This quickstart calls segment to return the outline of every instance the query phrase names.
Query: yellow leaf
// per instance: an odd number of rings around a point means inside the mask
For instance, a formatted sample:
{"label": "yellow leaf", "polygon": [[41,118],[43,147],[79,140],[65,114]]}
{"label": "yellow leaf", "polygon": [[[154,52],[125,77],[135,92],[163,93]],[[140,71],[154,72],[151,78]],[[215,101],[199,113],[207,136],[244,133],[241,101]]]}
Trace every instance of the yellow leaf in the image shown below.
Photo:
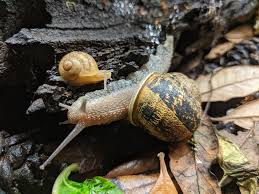
{"label": "yellow leaf", "polygon": [[229,141],[229,140],[219,134],[217,135],[219,147],[218,160],[220,167],[224,170],[224,174],[222,178],[219,183],[221,187],[231,182],[232,180],[236,180],[237,185],[238,185],[244,188],[249,191],[250,194],[255,194],[256,192],[257,181],[258,173],[258,169],[250,163],[246,157],[243,154],[237,145]]}

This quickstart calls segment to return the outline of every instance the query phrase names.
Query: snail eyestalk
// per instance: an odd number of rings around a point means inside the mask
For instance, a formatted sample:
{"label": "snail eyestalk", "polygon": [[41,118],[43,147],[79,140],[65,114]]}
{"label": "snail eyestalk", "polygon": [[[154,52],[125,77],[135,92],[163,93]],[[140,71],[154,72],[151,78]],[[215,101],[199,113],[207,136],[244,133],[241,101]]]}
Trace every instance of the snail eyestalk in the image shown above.
{"label": "snail eyestalk", "polygon": [[68,110],[72,107],[71,106],[61,103],[59,103],[59,106]]}
{"label": "snail eyestalk", "polygon": [[75,127],[70,133],[56,149],[51,155],[40,167],[41,170],[44,170],[47,165],[55,158],[66,145],[74,139],[74,137],[76,137],[85,127],[86,126],[80,123],[75,126]]}
{"label": "snail eyestalk", "polygon": [[63,125],[70,124],[70,123],[67,119],[66,121],[60,122],[59,121],[59,125]]}

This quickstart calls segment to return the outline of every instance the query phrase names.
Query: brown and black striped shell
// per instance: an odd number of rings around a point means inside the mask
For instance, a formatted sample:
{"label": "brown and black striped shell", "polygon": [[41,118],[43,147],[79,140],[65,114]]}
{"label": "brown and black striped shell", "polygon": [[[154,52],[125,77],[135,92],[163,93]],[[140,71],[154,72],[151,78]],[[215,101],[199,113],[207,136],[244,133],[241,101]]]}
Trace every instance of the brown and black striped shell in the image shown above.
{"label": "brown and black striped shell", "polygon": [[180,73],[168,73],[164,74],[156,73],[152,73],[144,80],[140,86],[136,95],[132,98],[129,109],[129,118],[132,124],[143,127],[152,135],[163,141],[172,142],[176,142],[191,137],[193,132],[196,130],[200,122],[201,115],[202,111],[198,89],[194,81],[190,79],[186,76]]}

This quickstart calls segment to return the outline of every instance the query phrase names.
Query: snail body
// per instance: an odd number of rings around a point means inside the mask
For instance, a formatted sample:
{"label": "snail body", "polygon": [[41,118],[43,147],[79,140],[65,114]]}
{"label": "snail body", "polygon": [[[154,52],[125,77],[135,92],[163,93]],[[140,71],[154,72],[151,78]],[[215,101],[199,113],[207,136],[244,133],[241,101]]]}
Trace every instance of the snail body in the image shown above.
{"label": "snail body", "polygon": [[96,62],[92,56],[84,52],[78,51],[74,51],[65,55],[61,60],[59,64],[59,72],[64,81],[71,85],[76,86],[81,86],[86,84],[90,84],[97,83],[103,81],[104,81],[105,88],[106,86],[107,80],[111,78],[111,71],[109,70],[99,70]]}
{"label": "snail body", "polygon": [[[191,80],[184,75],[179,73],[165,74],[170,67],[173,53],[173,39],[170,35],[164,45],[158,46],[156,55],[151,55],[148,63],[142,66],[141,70],[130,74],[126,80],[121,80],[111,83],[107,86],[107,90],[100,90],[89,93],[81,97],[70,106],[62,104],[59,105],[68,109],[68,123],[77,124],[71,132],[46,161],[39,167],[42,169],[74,138],[86,127],[106,124],[129,117],[131,122],[136,125],[143,127],[152,135],[164,141],[178,141],[191,136],[192,133],[198,125],[201,113],[200,103],[197,89],[193,80]],[[149,108],[149,111],[145,111],[145,108]],[[158,102],[160,106],[155,106]],[[181,110],[186,112],[180,113]],[[151,90],[147,93],[147,89]],[[163,135],[158,133],[164,133]],[[153,116],[154,122],[152,120]]]}

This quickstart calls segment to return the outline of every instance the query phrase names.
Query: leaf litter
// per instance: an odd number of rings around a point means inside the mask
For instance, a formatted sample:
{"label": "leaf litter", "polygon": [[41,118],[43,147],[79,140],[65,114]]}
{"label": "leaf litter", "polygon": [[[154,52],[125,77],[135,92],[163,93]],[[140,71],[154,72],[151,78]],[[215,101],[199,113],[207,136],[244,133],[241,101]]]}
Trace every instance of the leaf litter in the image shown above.
{"label": "leaf litter", "polygon": [[106,178],[114,178],[119,176],[128,175],[140,174],[145,172],[155,170],[159,168],[159,163],[155,154],[151,154],[153,155],[139,158],[126,162],[116,167],[107,173]]}
{"label": "leaf litter", "polygon": [[169,147],[170,167],[171,171],[178,183],[184,193],[193,194],[201,193],[206,194],[220,194],[221,191],[217,184],[217,180],[209,171],[210,167],[212,163],[216,158],[218,150],[217,149],[217,140],[214,131],[209,127],[204,125],[201,126],[195,131],[193,139],[194,139],[196,146],[196,151],[193,151],[189,145],[185,142],[180,143],[177,145],[172,145]]}
{"label": "leaf litter", "polygon": [[256,99],[240,106],[232,110],[225,116],[213,118],[210,118],[214,121],[222,121],[223,123],[232,122],[237,125],[245,129],[251,129],[254,127],[254,123],[259,121],[259,99]]}
{"label": "leaf litter", "polygon": [[206,102],[211,101],[211,102],[222,101],[226,101],[235,98],[240,97],[244,97],[253,93],[259,90],[259,66],[243,65],[236,65],[238,66],[226,67],[228,68],[219,69],[212,74],[204,75],[200,75],[196,80],[201,96],[202,102]]}

